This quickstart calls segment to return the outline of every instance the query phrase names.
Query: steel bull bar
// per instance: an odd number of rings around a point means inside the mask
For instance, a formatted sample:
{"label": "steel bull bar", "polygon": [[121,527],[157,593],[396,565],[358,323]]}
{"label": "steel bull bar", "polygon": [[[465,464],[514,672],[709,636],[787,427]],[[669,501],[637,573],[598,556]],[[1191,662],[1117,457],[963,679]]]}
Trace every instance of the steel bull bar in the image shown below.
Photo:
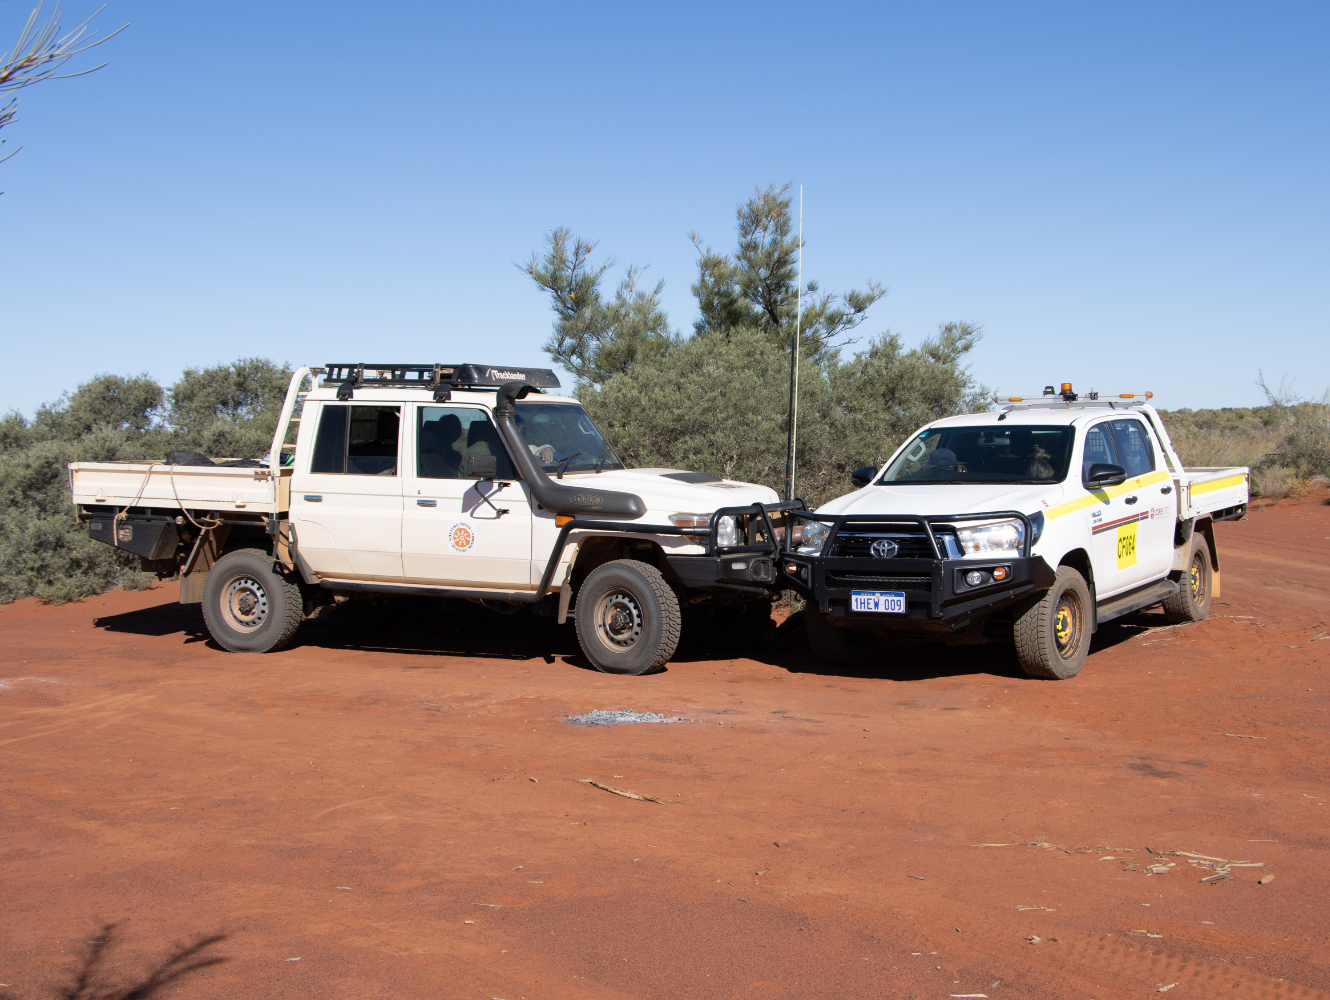
{"label": "steel bull bar", "polygon": [[[789,513],[807,511],[804,501],[797,498],[793,501],[721,508],[712,513],[706,533],[706,555],[666,555],[666,561],[684,585],[695,588],[713,588],[751,594],[769,593],[786,585],[780,581],[779,565],[788,537]],[[718,538],[720,521],[726,517],[734,517],[740,543],[721,545]],[[680,533],[702,535],[702,529],[684,529]]]}
{"label": "steel bull bar", "polygon": [[[925,622],[955,629],[965,627],[1054,583],[1055,572],[1041,556],[1030,556],[1034,526],[1028,516],[1016,510],[942,515],[873,514],[821,515],[794,511],[789,515],[791,526],[796,519],[816,520],[828,526],[828,537],[817,553],[800,552],[790,543],[793,530],[787,532],[786,549],[781,558],[779,578],[825,614],[837,618],[917,627]],[[952,527],[969,521],[1018,520],[1026,527],[1020,554],[961,558],[944,550],[935,528]],[[889,557],[833,555],[842,532],[849,534],[856,524],[890,525],[905,529],[915,528],[914,536],[927,542],[922,555]],[[885,591],[904,592],[906,609],[903,615],[853,611],[851,597],[853,591]],[[978,584],[968,583],[966,576],[977,571],[983,577]]]}

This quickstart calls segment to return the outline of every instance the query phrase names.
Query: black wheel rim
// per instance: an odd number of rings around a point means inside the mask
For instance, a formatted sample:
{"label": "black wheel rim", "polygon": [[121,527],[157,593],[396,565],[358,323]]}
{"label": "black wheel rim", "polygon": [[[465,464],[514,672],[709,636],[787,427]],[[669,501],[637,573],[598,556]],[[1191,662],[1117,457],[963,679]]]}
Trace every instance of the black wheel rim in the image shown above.
{"label": "black wheel rim", "polygon": [[222,597],[221,609],[229,625],[238,631],[251,632],[260,627],[266,619],[269,608],[268,596],[262,584],[254,578],[247,576],[240,576],[231,581]]}
{"label": "black wheel rim", "polygon": [[596,636],[605,647],[616,652],[626,652],[635,646],[643,633],[643,616],[640,604],[634,595],[625,590],[616,589],[605,596],[597,603],[594,618]]}
{"label": "black wheel rim", "polygon": [[1073,591],[1066,591],[1060,596],[1054,615],[1054,635],[1057,651],[1064,659],[1073,657],[1078,650],[1083,624],[1084,610],[1078,595]]}

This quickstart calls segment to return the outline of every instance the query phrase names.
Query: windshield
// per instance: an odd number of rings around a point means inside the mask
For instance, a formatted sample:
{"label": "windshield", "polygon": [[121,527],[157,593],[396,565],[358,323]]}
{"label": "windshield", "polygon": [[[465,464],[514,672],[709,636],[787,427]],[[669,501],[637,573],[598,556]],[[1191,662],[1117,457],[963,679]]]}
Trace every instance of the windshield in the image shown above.
{"label": "windshield", "polygon": [[624,468],[622,463],[583,409],[580,404],[533,401],[529,399],[517,402],[515,413],[516,423],[534,458],[547,473],[592,471]]}
{"label": "windshield", "polygon": [[1027,426],[995,427],[991,426],[934,428],[922,431],[890,465],[878,483],[1041,484],[1061,482],[1067,473],[1074,435],[1071,426]]}

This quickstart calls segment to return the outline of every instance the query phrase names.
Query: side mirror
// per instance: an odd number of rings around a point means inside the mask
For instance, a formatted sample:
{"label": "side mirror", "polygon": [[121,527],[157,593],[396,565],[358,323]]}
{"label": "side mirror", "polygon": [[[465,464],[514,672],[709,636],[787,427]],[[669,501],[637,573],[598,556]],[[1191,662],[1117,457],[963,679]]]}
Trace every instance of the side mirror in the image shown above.
{"label": "side mirror", "polygon": [[878,471],[877,466],[865,466],[854,470],[851,477],[853,485],[857,487],[863,487],[871,484]]}
{"label": "side mirror", "polygon": [[1095,463],[1090,465],[1083,481],[1085,486],[1089,489],[1097,489],[1122,484],[1127,477],[1125,468],[1117,465],[1102,463]]}
{"label": "side mirror", "polygon": [[467,456],[466,466],[467,478],[481,480],[494,480],[497,474],[497,458],[493,455],[485,455],[473,454]]}

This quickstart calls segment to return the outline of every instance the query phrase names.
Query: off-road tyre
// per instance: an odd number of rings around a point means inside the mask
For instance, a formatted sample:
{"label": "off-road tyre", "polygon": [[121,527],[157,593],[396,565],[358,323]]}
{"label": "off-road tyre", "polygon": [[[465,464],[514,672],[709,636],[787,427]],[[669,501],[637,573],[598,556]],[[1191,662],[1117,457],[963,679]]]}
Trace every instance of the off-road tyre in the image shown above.
{"label": "off-road tyre", "polygon": [[660,671],[677,650],[682,630],[681,613],[677,597],[656,567],[637,560],[621,559],[602,564],[589,574],[578,591],[576,609],[576,630],[583,653],[596,669],[609,674],[642,675]]}
{"label": "off-road tyre", "polygon": [[209,571],[204,587],[202,606],[207,627],[214,640],[227,651],[264,653],[278,650],[290,643],[302,620],[303,602],[298,586],[275,570],[272,557],[260,549],[247,548],[233,551],[222,556]]}
{"label": "off-road tyre", "polygon": [[1067,565],[1058,569],[1053,586],[1017,616],[1013,626],[1016,655],[1021,667],[1028,676],[1039,679],[1058,680],[1071,678],[1079,673],[1088,654],[1096,609],[1091,599],[1089,586],[1078,571]]}
{"label": "off-road tyre", "polygon": [[884,642],[882,638],[867,630],[835,626],[829,617],[810,604],[805,609],[804,620],[805,632],[810,649],[821,662],[832,666],[852,668],[862,668],[882,658]]}
{"label": "off-road tyre", "polygon": [[1178,594],[1163,601],[1162,605],[1168,622],[1178,624],[1201,621],[1208,617],[1213,593],[1213,576],[1208,544],[1202,535],[1193,531],[1187,567],[1183,573]]}

